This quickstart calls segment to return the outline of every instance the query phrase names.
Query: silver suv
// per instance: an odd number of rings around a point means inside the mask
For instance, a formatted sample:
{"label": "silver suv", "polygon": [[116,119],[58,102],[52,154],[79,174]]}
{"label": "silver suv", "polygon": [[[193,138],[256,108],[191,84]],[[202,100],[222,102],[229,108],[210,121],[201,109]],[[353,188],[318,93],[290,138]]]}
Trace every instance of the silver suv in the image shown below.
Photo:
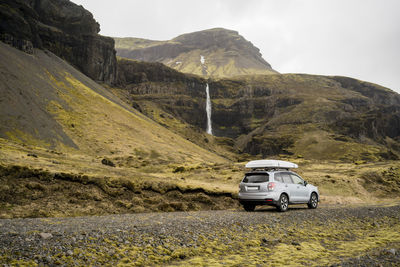
{"label": "silver suv", "polygon": [[297,174],[288,169],[272,168],[265,168],[265,170],[260,170],[254,169],[246,174],[239,186],[239,200],[246,211],[253,211],[257,205],[267,205],[276,206],[278,210],[283,212],[287,210],[289,204],[307,204],[309,208],[313,209],[317,208],[319,200],[319,193],[317,187],[307,183]]}

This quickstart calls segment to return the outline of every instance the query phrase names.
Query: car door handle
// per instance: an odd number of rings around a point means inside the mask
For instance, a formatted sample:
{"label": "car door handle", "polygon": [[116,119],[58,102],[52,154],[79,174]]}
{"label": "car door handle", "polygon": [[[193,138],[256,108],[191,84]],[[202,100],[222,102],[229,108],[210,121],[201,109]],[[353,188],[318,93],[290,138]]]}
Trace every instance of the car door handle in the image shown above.
{"label": "car door handle", "polygon": [[285,185],[285,187],[288,187],[288,185]]}

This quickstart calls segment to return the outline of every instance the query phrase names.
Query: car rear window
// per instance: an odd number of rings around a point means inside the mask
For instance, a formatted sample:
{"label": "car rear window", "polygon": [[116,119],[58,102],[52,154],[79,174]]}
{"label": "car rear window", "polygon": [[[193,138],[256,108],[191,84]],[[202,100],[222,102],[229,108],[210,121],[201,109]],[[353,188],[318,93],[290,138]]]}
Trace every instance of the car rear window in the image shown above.
{"label": "car rear window", "polygon": [[243,180],[244,183],[259,183],[268,182],[269,180],[269,176],[266,172],[265,174],[246,174],[245,178]]}

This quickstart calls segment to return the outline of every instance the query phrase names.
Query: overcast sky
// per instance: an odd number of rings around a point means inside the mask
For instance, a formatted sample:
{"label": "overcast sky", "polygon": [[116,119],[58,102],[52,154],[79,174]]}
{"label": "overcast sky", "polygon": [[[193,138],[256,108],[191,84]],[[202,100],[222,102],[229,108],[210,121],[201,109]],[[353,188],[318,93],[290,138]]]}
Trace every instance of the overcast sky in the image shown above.
{"label": "overcast sky", "polygon": [[400,0],[255,0],[116,0],[110,1],[88,0],[71,0],[92,12],[96,20],[101,24],[101,35],[120,37],[137,37],[158,40],[167,40],[184,33],[219,27],[235,30],[260,49],[264,59],[270,63],[274,69],[282,73],[304,73],[330,75],[342,75],[376,83],[400,92]]}

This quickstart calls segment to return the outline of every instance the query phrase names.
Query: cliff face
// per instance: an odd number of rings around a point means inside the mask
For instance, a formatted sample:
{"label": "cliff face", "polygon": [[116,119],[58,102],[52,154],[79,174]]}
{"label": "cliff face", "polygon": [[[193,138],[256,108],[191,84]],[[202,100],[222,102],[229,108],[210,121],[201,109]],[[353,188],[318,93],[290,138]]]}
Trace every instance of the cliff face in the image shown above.
{"label": "cliff face", "polygon": [[203,123],[206,119],[206,115],[204,110],[206,93],[205,92],[206,80],[197,76],[184,74],[168,67],[161,63],[153,63],[143,62],[125,59],[118,59],[118,86],[127,91],[130,95],[130,99],[135,99],[131,104],[146,115],[154,119],[153,115],[146,111],[145,105],[150,101],[154,103],[169,113],[174,117],[202,129]]}
{"label": "cliff face", "polygon": [[0,40],[21,50],[28,53],[33,53],[33,48],[47,49],[64,59],[94,80],[110,83],[114,83],[116,79],[116,60],[114,46],[114,39],[98,35],[100,28],[90,12],[68,0],[5,0],[0,3]]}
{"label": "cliff face", "polygon": [[155,41],[133,38],[115,38],[116,42],[116,49],[119,56],[149,62],[161,62],[170,67],[182,72],[200,75],[207,77],[230,77],[238,75],[251,74],[272,74],[277,72],[271,68],[271,65],[263,59],[258,48],[244,38],[235,31],[219,28],[217,28],[181,35],[169,41]]}

